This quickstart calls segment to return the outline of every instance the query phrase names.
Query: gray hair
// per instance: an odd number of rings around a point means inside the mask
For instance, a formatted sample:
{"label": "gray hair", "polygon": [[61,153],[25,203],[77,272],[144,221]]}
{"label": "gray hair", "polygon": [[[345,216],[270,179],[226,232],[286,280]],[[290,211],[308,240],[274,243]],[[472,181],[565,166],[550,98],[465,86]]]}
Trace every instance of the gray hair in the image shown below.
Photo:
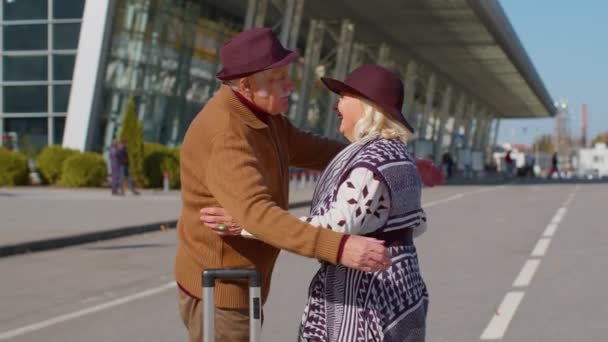
{"label": "gray hair", "polygon": [[240,84],[240,80],[244,78],[252,78],[256,80],[259,84],[264,84],[264,85],[268,82],[269,74],[270,69],[266,70],[264,70],[250,75],[245,77],[239,78],[223,81],[223,84],[227,85],[229,87],[234,91],[240,91],[239,84]]}

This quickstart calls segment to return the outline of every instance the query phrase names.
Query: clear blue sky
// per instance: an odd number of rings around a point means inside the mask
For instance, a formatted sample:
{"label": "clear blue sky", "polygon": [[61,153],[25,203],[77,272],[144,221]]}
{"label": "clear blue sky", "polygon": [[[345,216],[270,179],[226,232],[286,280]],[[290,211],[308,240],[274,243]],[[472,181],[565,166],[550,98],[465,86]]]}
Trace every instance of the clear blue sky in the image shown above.
{"label": "clear blue sky", "polygon": [[[571,120],[570,125],[573,135],[580,136],[580,116],[582,103],[587,103],[589,118],[588,140],[590,140],[601,132],[608,130],[608,1],[602,0],[499,0],[502,6],[551,96],[554,101],[562,97],[568,100]],[[501,120],[498,141],[531,144],[538,129],[539,134],[552,132],[554,127],[554,119],[533,119],[529,120]]]}

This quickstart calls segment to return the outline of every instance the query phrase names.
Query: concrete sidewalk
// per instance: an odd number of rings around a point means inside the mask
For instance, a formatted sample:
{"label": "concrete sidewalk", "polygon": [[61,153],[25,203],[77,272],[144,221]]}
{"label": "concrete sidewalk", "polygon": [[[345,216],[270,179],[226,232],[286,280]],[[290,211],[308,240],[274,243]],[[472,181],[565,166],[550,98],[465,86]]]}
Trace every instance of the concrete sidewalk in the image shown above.
{"label": "concrete sidewalk", "polygon": [[[165,192],[150,190],[143,190],[141,195],[111,196],[108,189],[70,189],[47,187],[26,187],[22,188],[0,188],[0,257],[29,252],[45,250],[157,230],[174,228],[181,209],[180,191]],[[309,186],[305,188],[296,188],[290,191],[290,208],[309,206],[314,187]]]}

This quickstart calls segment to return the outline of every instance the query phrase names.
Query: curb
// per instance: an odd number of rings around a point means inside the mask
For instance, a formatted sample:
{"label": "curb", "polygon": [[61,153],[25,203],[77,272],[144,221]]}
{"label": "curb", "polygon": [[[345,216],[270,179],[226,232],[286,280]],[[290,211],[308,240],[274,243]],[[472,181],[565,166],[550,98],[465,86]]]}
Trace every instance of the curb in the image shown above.
{"label": "curb", "polygon": [[[113,239],[167,229],[174,229],[177,224],[177,220],[164,221],[140,225],[117,228],[56,238],[46,239],[27,242],[10,245],[0,246],[0,257],[7,257],[22,254],[52,250],[94,242]],[[302,208],[310,206],[311,201],[302,201],[289,204],[288,208],[293,209]]]}

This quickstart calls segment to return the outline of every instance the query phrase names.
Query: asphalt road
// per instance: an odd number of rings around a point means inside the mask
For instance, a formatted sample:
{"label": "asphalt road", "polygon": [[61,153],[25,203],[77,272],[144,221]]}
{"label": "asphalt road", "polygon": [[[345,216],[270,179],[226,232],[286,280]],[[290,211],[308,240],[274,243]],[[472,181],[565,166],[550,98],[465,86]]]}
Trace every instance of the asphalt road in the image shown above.
{"label": "asphalt road", "polygon": [[[429,219],[429,230],[416,241],[424,277],[430,292],[430,311],[427,323],[427,341],[467,341],[494,340],[526,342],[542,341],[559,342],[608,340],[608,302],[606,298],[608,259],[608,185],[575,185],[569,184],[486,187],[456,186],[425,190],[423,198]],[[171,230],[46,252],[0,259],[0,341],[186,341],[186,335],[178,316],[172,272],[175,247],[175,232]],[[284,253],[279,258],[274,276],[270,299],[265,308],[264,341],[294,341],[309,281],[319,265],[316,261]],[[304,215],[306,210],[297,210],[293,214]]]}

